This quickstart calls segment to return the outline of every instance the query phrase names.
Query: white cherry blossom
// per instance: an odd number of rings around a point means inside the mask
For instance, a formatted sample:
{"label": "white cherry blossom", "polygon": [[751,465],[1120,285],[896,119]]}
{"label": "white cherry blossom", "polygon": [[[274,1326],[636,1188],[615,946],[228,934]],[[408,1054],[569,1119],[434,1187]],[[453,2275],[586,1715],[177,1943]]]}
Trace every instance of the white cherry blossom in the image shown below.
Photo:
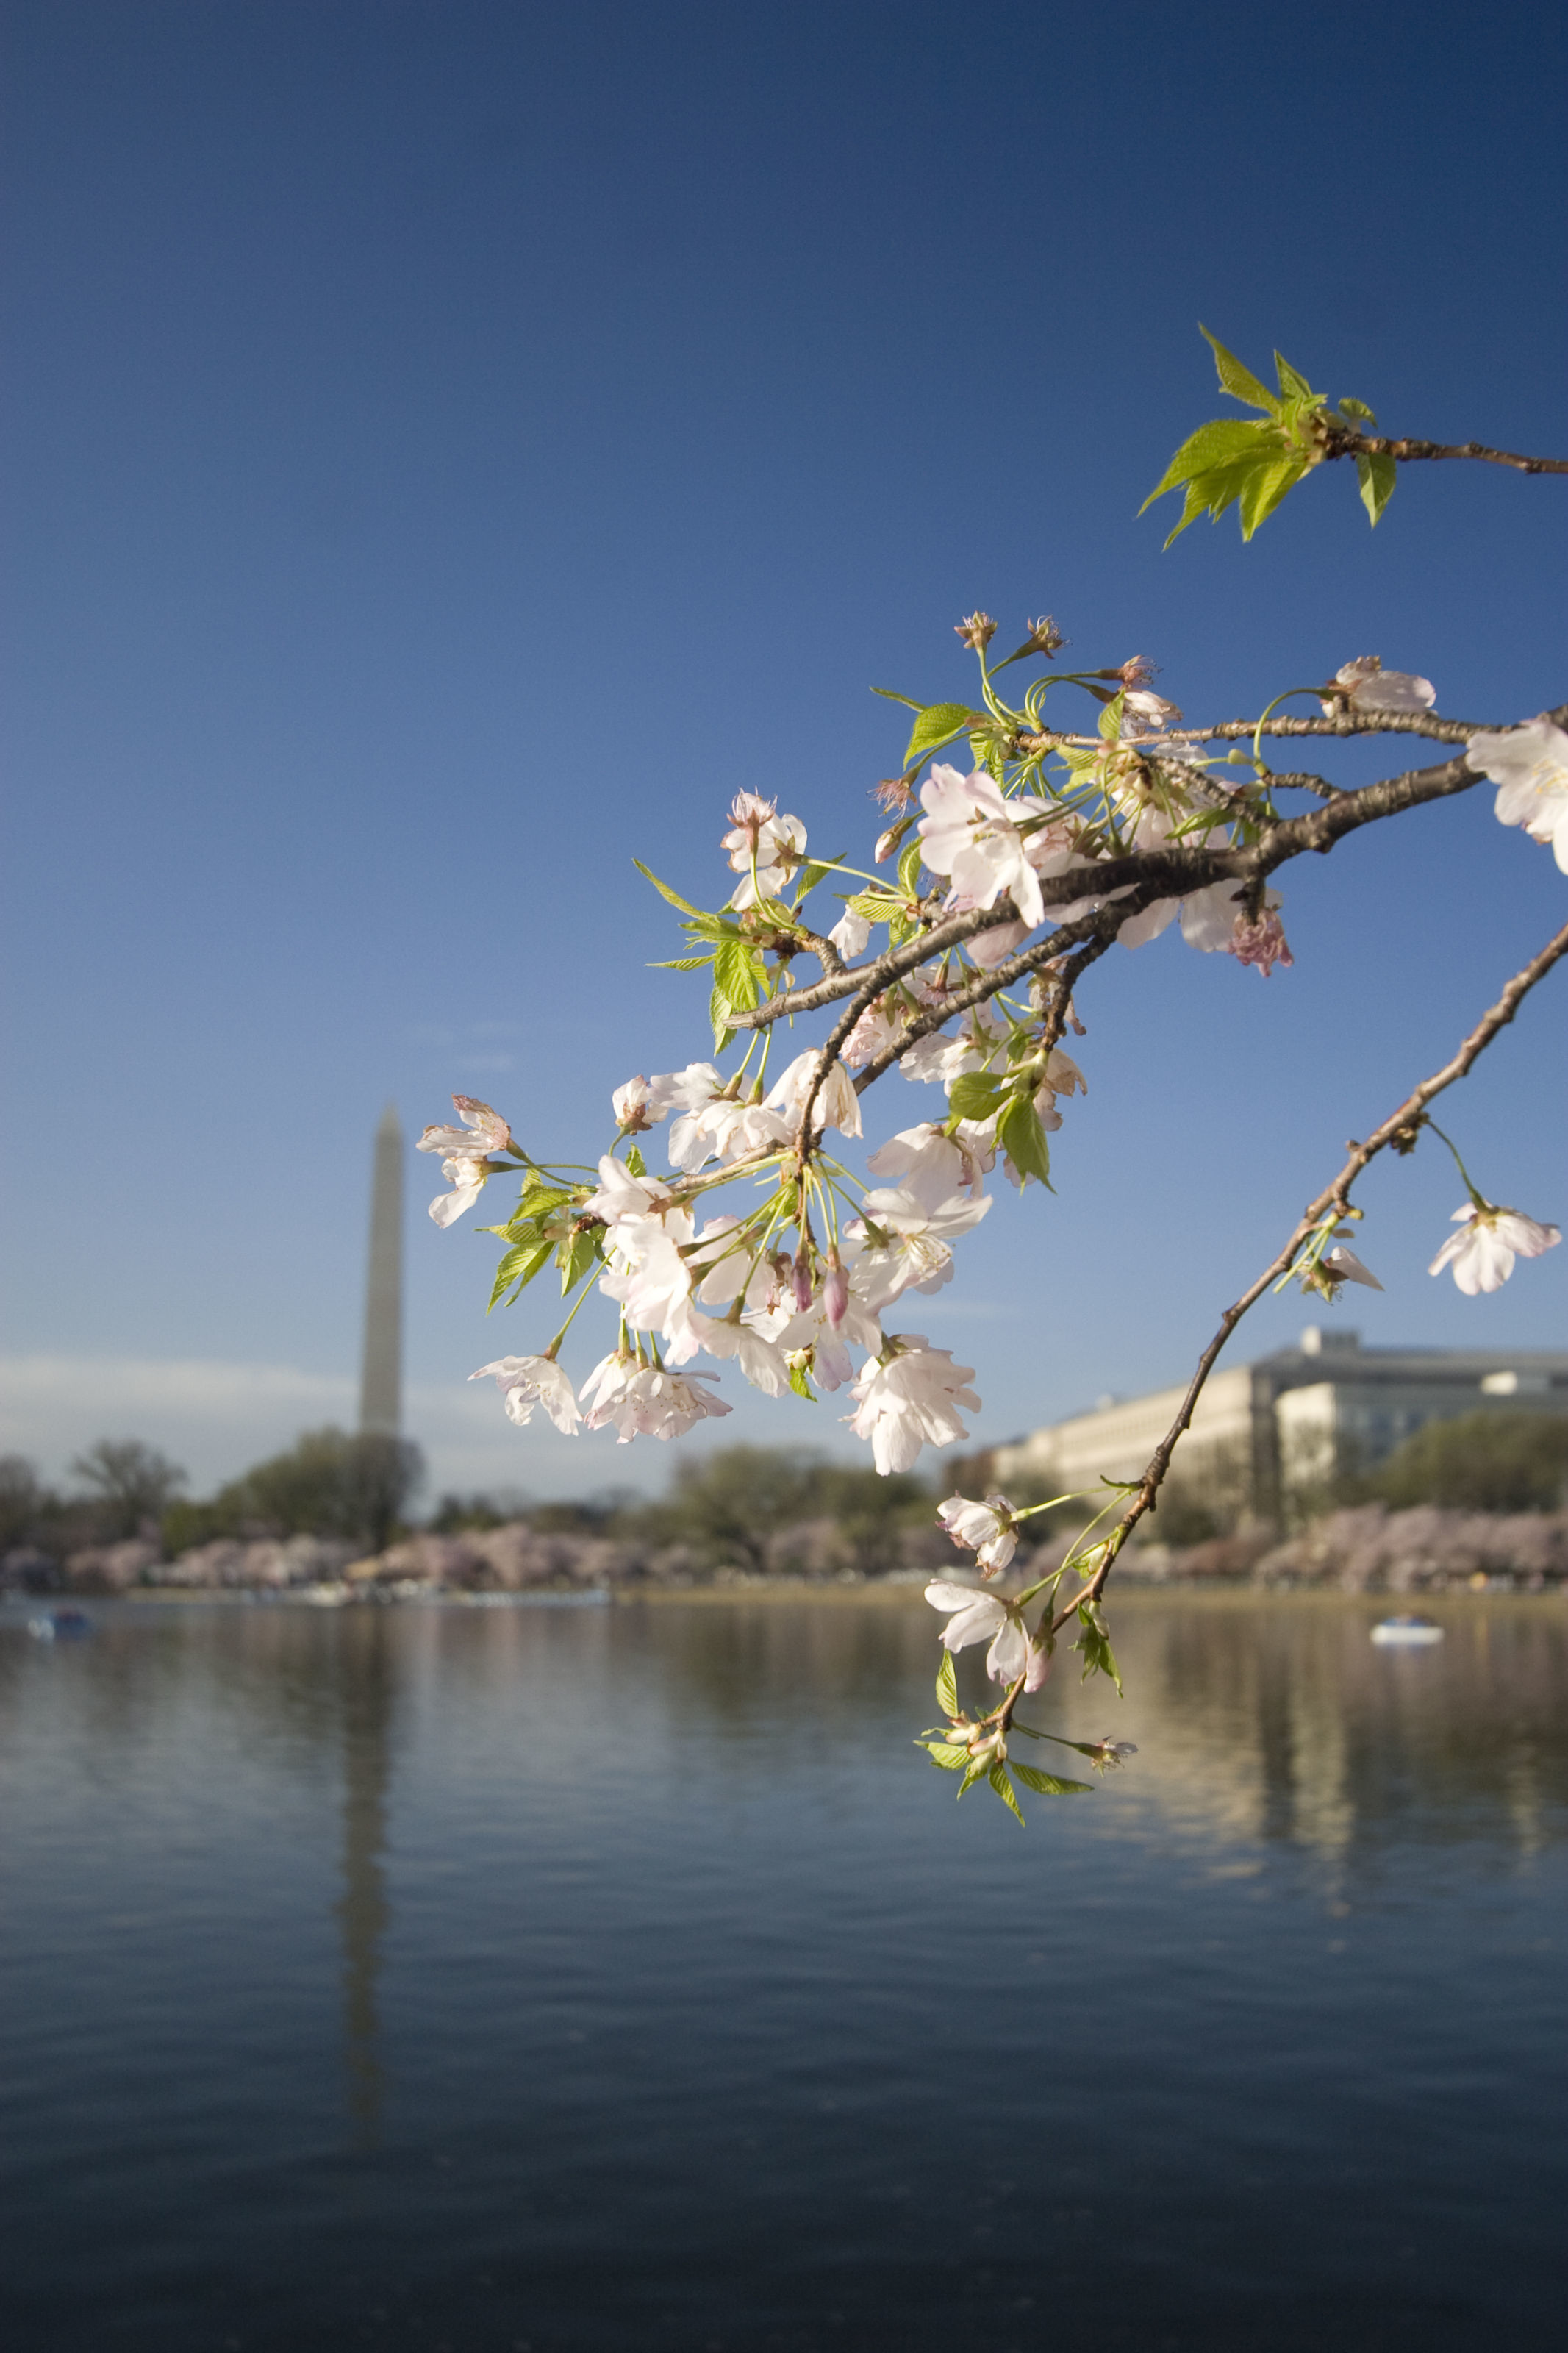
{"label": "white cherry blossom", "polygon": [[949,1351],[931,1347],[923,1335],[893,1335],[886,1341],[883,1354],[864,1367],[851,1392],[858,1403],[855,1415],[846,1418],[858,1435],[871,1441],[875,1468],[883,1475],[910,1470],[924,1442],[942,1446],[968,1435],[957,1408],[979,1411],[982,1400],[965,1385],[974,1377],[973,1368],[955,1365]]}
{"label": "white cherry blossom", "polygon": [[1020,1611],[996,1596],[946,1580],[933,1580],[925,1589],[925,1599],[934,1609],[953,1613],[942,1630],[942,1641],[952,1652],[989,1638],[986,1666],[991,1680],[1006,1684],[1024,1675],[1026,1691],[1033,1692],[1044,1684],[1049,1667],[1048,1654],[1030,1636]]}
{"label": "white cherry blossom", "polygon": [[896,1134],[868,1157],[867,1166],[874,1175],[891,1180],[931,1210],[963,1190],[978,1196],[984,1173],[994,1161],[994,1139],[988,1135],[980,1145],[964,1130],[973,1130],[974,1123],[964,1123],[953,1136],[934,1123],[924,1123]]}
{"label": "white cherry blossom", "polygon": [[507,1356],[489,1363],[468,1377],[472,1380],[493,1376],[500,1390],[506,1413],[519,1427],[528,1424],[536,1407],[542,1405],[550,1419],[565,1434],[573,1434],[582,1419],[570,1379],[561,1366],[548,1356]]}
{"label": "white cherry blossom", "polygon": [[613,1155],[603,1155],[598,1164],[600,1186],[584,1203],[584,1215],[599,1218],[612,1229],[624,1221],[656,1218],[673,1205],[674,1197],[667,1187],[646,1176],[638,1178]]}
{"label": "white cherry blossom", "polygon": [[767,1105],[740,1099],[726,1092],[714,1092],[704,1101],[692,1106],[671,1124],[668,1152],[672,1166],[695,1174],[711,1158],[725,1164],[788,1142],[791,1131],[787,1121]]}
{"label": "white cherry blossom", "polygon": [[776,897],[795,868],[802,862],[807,840],[806,828],[798,818],[776,814],[776,805],[747,793],[740,793],[731,807],[732,828],[722,837],[721,845],[730,854],[731,868],[743,877],[732,893],[731,904],[738,913],[755,905],[760,898]]}
{"label": "white cherry blossom", "polygon": [[[1347,662],[1336,671],[1333,684],[1343,690],[1351,710],[1366,712],[1420,713],[1435,706],[1436,691],[1430,681],[1417,675],[1384,670],[1379,657],[1370,655]],[[1326,697],[1321,707],[1331,716],[1339,698]]]}
{"label": "white cherry blossom", "polygon": [[489,1176],[488,1155],[515,1151],[508,1122],[489,1104],[467,1096],[455,1095],[451,1098],[464,1125],[428,1125],[415,1146],[419,1152],[443,1154],[442,1175],[454,1190],[431,1201],[428,1213],[437,1226],[447,1227],[476,1202]]}
{"label": "white cherry blossom", "polygon": [[868,921],[851,907],[847,907],[844,914],[829,932],[827,936],[843,960],[850,962],[864,951],[869,940],[870,927]]}
{"label": "white cherry blossom", "polygon": [[[868,1305],[879,1313],[908,1288],[931,1293],[952,1280],[952,1240],[973,1229],[990,1210],[991,1200],[956,1194],[931,1205],[906,1187],[872,1189],[864,1196],[865,1220],[856,1220],[846,1236],[845,1253],[856,1265],[858,1283]],[[887,1239],[878,1243],[868,1229],[874,1224]]]}
{"label": "white cherry blossom", "polygon": [[1428,1270],[1433,1276],[1450,1267],[1458,1290],[1470,1296],[1496,1292],[1510,1278],[1517,1257],[1534,1258],[1561,1242],[1560,1228],[1543,1224],[1505,1207],[1478,1206],[1473,1200],[1454,1213],[1453,1220],[1462,1229],[1447,1238]]}
{"label": "white cherry blossom", "polygon": [[[859,1098],[842,1062],[836,1057],[814,1099],[812,1119],[813,1132],[830,1126],[857,1138],[862,1134]],[[815,1076],[819,1058],[817,1050],[809,1049],[791,1060],[765,1099],[766,1109],[783,1115],[786,1138],[796,1130],[807,1091]]]}
{"label": "white cherry blossom", "polygon": [[721,1359],[735,1359],[748,1382],[771,1398],[784,1395],[789,1388],[789,1374],[783,1349],[772,1338],[745,1320],[714,1319],[697,1312],[689,1315],[683,1338],[669,1351],[668,1361],[673,1364],[685,1363],[699,1348]]}
{"label": "white cherry blossom", "polygon": [[1183,717],[1182,710],[1170,701],[1144,688],[1130,688],[1124,691],[1121,733],[1122,741],[1137,741],[1161,732],[1168,725],[1179,724]]}
{"label": "white cherry blossom", "polygon": [[622,1218],[611,1230],[605,1246],[609,1263],[599,1282],[600,1292],[621,1304],[627,1323],[637,1330],[664,1330],[691,1291],[691,1271],[679,1245],[691,1240],[691,1220],[687,1213],[676,1210],[665,1218]]}
{"label": "white cherry blossom", "polygon": [[863,1011],[840,1050],[840,1059],[848,1066],[858,1070],[900,1041],[909,1024],[902,1006],[881,997]]}
{"label": "white cherry blossom", "polygon": [[1358,1257],[1344,1245],[1336,1245],[1324,1253],[1320,1262],[1322,1271],[1335,1288],[1347,1281],[1382,1292],[1384,1287]]}
{"label": "white cherry blossom", "polygon": [[973,1551],[983,1574],[989,1578],[999,1573],[1014,1557],[1017,1536],[1011,1519],[1011,1508],[1005,1496],[995,1492],[981,1503],[955,1495],[939,1505],[937,1517],[956,1546]]}
{"label": "white cherry blossom", "polygon": [[704,1385],[717,1377],[700,1373],[673,1373],[616,1351],[603,1359],[584,1382],[579,1397],[588,1406],[587,1427],[595,1430],[613,1423],[623,1445],[640,1434],[666,1440],[682,1435],[701,1419],[726,1416],[732,1409]]}
{"label": "white cherry blossom", "polygon": [[1558,868],[1568,873],[1568,734],[1544,715],[1511,730],[1479,733],[1471,738],[1466,749],[1467,762],[1500,786],[1494,810],[1499,821],[1507,826],[1521,826],[1536,841],[1552,846]]}
{"label": "white cherry blossom", "polygon": [[925,864],[934,872],[948,876],[966,906],[989,907],[1004,893],[1010,893],[1018,913],[1032,928],[1043,921],[1044,908],[1037,877],[1018,828],[1019,819],[1043,813],[1045,804],[1028,797],[1007,800],[989,775],[978,768],[966,778],[944,764],[933,764],[920,794],[925,813],[918,826]]}

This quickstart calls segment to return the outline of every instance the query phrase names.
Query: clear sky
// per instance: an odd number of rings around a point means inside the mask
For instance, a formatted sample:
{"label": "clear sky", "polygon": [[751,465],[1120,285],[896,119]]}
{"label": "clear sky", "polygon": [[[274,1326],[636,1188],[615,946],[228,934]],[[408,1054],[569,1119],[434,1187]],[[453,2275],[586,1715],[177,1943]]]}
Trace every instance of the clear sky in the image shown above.
{"label": "clear sky", "polygon": [[[1051,610],[1083,663],[1148,654],[1190,716],[1238,715],[1363,652],[1431,676],[1445,713],[1505,723],[1563,700],[1563,484],[1471,466],[1408,470],[1374,537],[1344,469],[1311,483],[1244,550],[1231,518],[1161,553],[1160,518],[1135,512],[1181,435],[1221,410],[1199,318],[1259,368],[1275,343],[1320,385],[1368,399],[1391,429],[1563,451],[1560,170],[1533,92],[1562,84],[1563,25],[1535,6],[1397,5],[1351,15],[1225,5],[531,5],[48,1],[5,7],[8,396],[7,1303],[0,1393],[8,1437],[52,1470],[99,1434],[156,1438],[207,1483],[325,1418],[353,1418],[372,1131],[389,1096],[415,1132],[458,1089],[493,1099],[536,1151],[584,1159],[608,1144],[610,1087],[707,1051],[702,983],[646,969],[682,945],[633,853],[708,904],[724,895],[716,838],[737,787],[780,797],[825,850],[862,849],[903,734],[873,682],[936,699],[968,688],[952,622],[979,602],[1011,627]],[[1083,997],[1089,1102],[1068,1105],[1052,1198],[1005,1197],[915,1325],[977,1367],[979,1440],[1174,1377],[1342,1152],[1439,1060],[1568,908],[1568,881],[1477,792],[1284,876],[1294,968],[1269,980],[1164,940],[1105,960]],[[548,1299],[483,1321],[493,1243],[426,1219],[428,1162],[411,1164],[408,1416],[440,1483],[572,1492],[664,1477],[667,1450],[510,1430],[472,1366],[547,1336]],[[1372,1341],[1560,1345],[1568,1328],[1568,1248],[1475,1303],[1424,1273],[1461,1194],[1436,1148],[1372,1176],[1361,1247],[1388,1286],[1339,1308]],[[1556,976],[1449,1109],[1482,1187],[1542,1219],[1568,1214],[1563,974]],[[852,1443],[824,1405],[755,1401],[729,1371],[730,1436]],[[889,1076],[867,1105],[875,1133],[930,1115],[937,1093]],[[1288,1300],[1259,1310],[1247,1351],[1290,1336],[1310,1312]],[[1382,773],[1358,746],[1337,775]]]}

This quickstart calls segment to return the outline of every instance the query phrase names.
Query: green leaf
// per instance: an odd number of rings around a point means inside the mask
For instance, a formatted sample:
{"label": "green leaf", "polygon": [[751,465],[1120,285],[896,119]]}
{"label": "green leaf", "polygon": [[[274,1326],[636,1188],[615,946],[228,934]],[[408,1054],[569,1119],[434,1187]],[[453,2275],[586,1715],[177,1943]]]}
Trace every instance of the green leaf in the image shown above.
{"label": "green leaf", "polygon": [[972,1759],[968,1757],[968,1751],[963,1752],[967,1764],[967,1768],[956,1796],[961,1799],[976,1782],[987,1776],[987,1762],[985,1758]]}
{"label": "green leaf", "polygon": [[1240,496],[1240,519],[1243,540],[1249,541],[1256,530],[1309,470],[1303,462],[1285,455],[1252,469]]}
{"label": "green leaf", "polygon": [[1012,1770],[1017,1778],[1033,1790],[1042,1794],[1065,1795],[1091,1792],[1091,1785],[1054,1776],[1022,1763],[1013,1763]]}
{"label": "green leaf", "polygon": [[1218,419],[1200,427],[1175,452],[1160,483],[1143,502],[1140,514],[1159,497],[1185,482],[1219,466],[1252,457],[1260,439],[1275,439],[1274,425],[1268,420]]}
{"label": "green leaf", "polygon": [[794,906],[798,907],[807,895],[821,881],[825,875],[833,871],[841,863],[842,854],[828,861],[813,861],[803,867],[798,874]]}
{"label": "green leaf", "polygon": [[713,960],[711,952],[706,955],[679,957],[655,961],[648,968],[668,969],[683,972],[700,969],[711,964]]}
{"label": "green leaf", "polygon": [[668,902],[689,915],[696,916],[699,911],[661,881],[642,860],[634,858],[633,862],[640,873],[651,882]]}
{"label": "green leaf", "polygon": [[522,1242],[504,1253],[499,1264],[487,1309],[488,1314],[515,1282],[520,1290],[531,1281],[552,1254],[553,1246],[549,1240]]}
{"label": "green leaf", "polygon": [[1115,743],[1120,740],[1121,723],[1125,704],[1124,690],[1120,690],[1109,699],[1101,712],[1097,724],[1099,733],[1105,741]]}
{"label": "green leaf", "polygon": [[1076,1647],[1085,1661],[1082,1681],[1094,1672],[1105,1674],[1114,1683],[1120,1696],[1122,1690],[1121,1678],[1105,1625],[1097,1603],[1084,1603],[1078,1611],[1081,1631]]}
{"label": "green leaf", "polygon": [[749,1010],[756,1006],[762,992],[762,965],[755,952],[736,936],[720,941],[716,945],[714,960],[715,988],[733,1009]]}
{"label": "green leaf", "polygon": [[974,1120],[984,1120],[989,1117],[1002,1101],[1003,1090],[998,1082],[980,1073],[964,1073],[955,1081],[949,1093],[949,1110],[952,1116]]}
{"label": "green leaf", "polygon": [[562,1295],[567,1295],[601,1254],[599,1237],[601,1228],[576,1232],[557,1246],[556,1254],[562,1271]]}
{"label": "green leaf", "polygon": [[1025,1818],[1005,1766],[998,1762],[993,1765],[987,1776],[991,1785],[1007,1806],[1021,1826],[1025,1826]]}
{"label": "green leaf", "polygon": [[1025,1179],[1033,1176],[1049,1188],[1049,1150],[1046,1134],[1029,1093],[1011,1097],[1002,1112],[997,1127],[997,1145]]}
{"label": "green leaf", "polygon": [[797,1363],[791,1363],[788,1367],[790,1388],[795,1394],[807,1401],[817,1402],[816,1394],[811,1388],[804,1366]]}
{"label": "green leaf", "polygon": [[922,707],[916,700],[895,691],[873,686],[870,690],[876,695],[905,705],[912,710],[919,712]]}
{"label": "green leaf", "polygon": [[897,870],[897,883],[899,892],[906,897],[915,897],[921,861],[921,843],[917,839],[907,846],[900,855]]}
{"label": "green leaf", "polygon": [[915,1744],[925,1748],[933,1764],[945,1770],[956,1770],[966,1768],[971,1763],[967,1748],[936,1739],[919,1742]]}
{"label": "green leaf", "polygon": [[1278,404],[1257,378],[1200,322],[1200,331],[1214,352],[1220,384],[1224,389],[1247,405],[1272,414]]}
{"label": "green leaf", "polygon": [[955,1717],[958,1713],[958,1700],[953,1654],[943,1647],[942,1664],[936,1678],[935,1689],[939,1705],[949,1717]]}
{"label": "green leaf", "polygon": [[930,751],[950,741],[971,723],[984,717],[967,706],[952,703],[940,703],[921,709],[912,730],[905,757],[905,768],[912,766]]}
{"label": "green leaf", "polygon": [[1302,401],[1312,405],[1318,398],[1304,377],[1276,350],[1274,355],[1281,399]]}
{"label": "green leaf", "polygon": [[1342,415],[1358,426],[1368,425],[1375,427],[1376,420],[1375,414],[1367,404],[1358,399],[1347,396],[1340,400],[1338,406]]}
{"label": "green leaf", "polygon": [[1397,462],[1393,457],[1380,453],[1372,455],[1356,455],[1356,464],[1362,501],[1368,513],[1371,523],[1374,528],[1394,488],[1397,476]]}
{"label": "green leaf", "polygon": [[634,1143],[626,1153],[625,1165],[633,1177],[641,1177],[646,1172],[647,1164],[639,1148]]}
{"label": "green leaf", "polygon": [[732,1041],[736,1033],[731,1022],[731,1008],[728,1000],[719,987],[715,987],[710,994],[710,1015],[713,1029],[716,1053],[722,1054]]}

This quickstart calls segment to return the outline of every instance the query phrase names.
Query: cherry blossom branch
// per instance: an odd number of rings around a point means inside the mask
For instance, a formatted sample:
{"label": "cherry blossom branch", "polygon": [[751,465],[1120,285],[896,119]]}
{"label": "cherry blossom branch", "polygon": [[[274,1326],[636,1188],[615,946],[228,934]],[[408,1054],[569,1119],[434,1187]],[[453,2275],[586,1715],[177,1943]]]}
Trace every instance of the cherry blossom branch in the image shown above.
{"label": "cherry blossom branch", "polygon": [[1525,997],[1568,952],[1568,928],[1566,924],[1526,966],[1514,976],[1448,1061],[1417,1086],[1365,1141],[1351,1144],[1346,1162],[1328,1187],[1308,1206],[1279,1253],[1224,1314],[1197,1364],[1176,1416],[1156,1448],[1115,1527],[1102,1543],[1093,1577],[1051,1620],[1052,1636],[1063,1629],[1083,1604],[1096,1601],[1131,1529],[1153,1506],[1178,1440],[1189,1427],[1195,1406],[1217,1358],[1243,1317],[1273,1283],[1289,1273],[1300,1250],[1326,1221],[1349,1212],[1351,1187],[1371,1161],[1390,1145],[1410,1146],[1428,1103],[1468,1073],[1480,1055],[1514,1016]]}
{"label": "cherry blossom branch", "polygon": [[[1160,897],[1182,897],[1218,881],[1256,881],[1305,850],[1322,852],[1362,826],[1475,786],[1481,777],[1461,756],[1432,769],[1408,772],[1351,793],[1337,793],[1321,808],[1269,827],[1252,848],[1204,850],[1168,847],[1076,867],[1040,882],[1046,906],[1127,889],[1130,896],[1058,929],[1032,948],[993,967],[974,989],[955,993],[940,1018],[980,1002],[1068,949],[1094,936],[1113,937],[1122,922]],[[786,1017],[810,1012],[849,997],[854,1000],[827,1041],[836,1054],[861,1013],[886,988],[942,950],[1016,917],[1005,897],[989,909],[976,909],[953,916],[867,964],[779,996],[732,1018],[736,1029],[758,1029]],[[868,1066],[858,1084],[861,1088],[939,1022],[914,1025],[898,1045]]]}
{"label": "cherry blossom branch", "polygon": [[1464,459],[1495,463],[1528,474],[1568,474],[1568,459],[1532,457],[1500,450],[1473,441],[1459,445],[1445,445],[1419,438],[1368,435],[1343,426],[1330,426],[1324,433],[1321,445],[1322,459],[1330,460],[1347,456],[1385,456],[1401,462],[1443,459]]}

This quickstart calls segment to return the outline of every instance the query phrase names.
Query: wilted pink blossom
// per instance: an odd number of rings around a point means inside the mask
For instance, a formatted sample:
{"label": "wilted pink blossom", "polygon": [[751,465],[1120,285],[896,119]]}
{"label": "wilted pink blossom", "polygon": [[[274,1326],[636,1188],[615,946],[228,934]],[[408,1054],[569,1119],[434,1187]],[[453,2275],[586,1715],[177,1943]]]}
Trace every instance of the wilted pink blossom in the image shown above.
{"label": "wilted pink blossom", "polygon": [[436,1198],[429,1205],[429,1217],[441,1227],[448,1226],[477,1200],[490,1173],[487,1155],[515,1151],[508,1122],[486,1103],[456,1094],[451,1098],[464,1126],[431,1125],[426,1128],[415,1147],[421,1152],[443,1154],[442,1174],[454,1191]]}

